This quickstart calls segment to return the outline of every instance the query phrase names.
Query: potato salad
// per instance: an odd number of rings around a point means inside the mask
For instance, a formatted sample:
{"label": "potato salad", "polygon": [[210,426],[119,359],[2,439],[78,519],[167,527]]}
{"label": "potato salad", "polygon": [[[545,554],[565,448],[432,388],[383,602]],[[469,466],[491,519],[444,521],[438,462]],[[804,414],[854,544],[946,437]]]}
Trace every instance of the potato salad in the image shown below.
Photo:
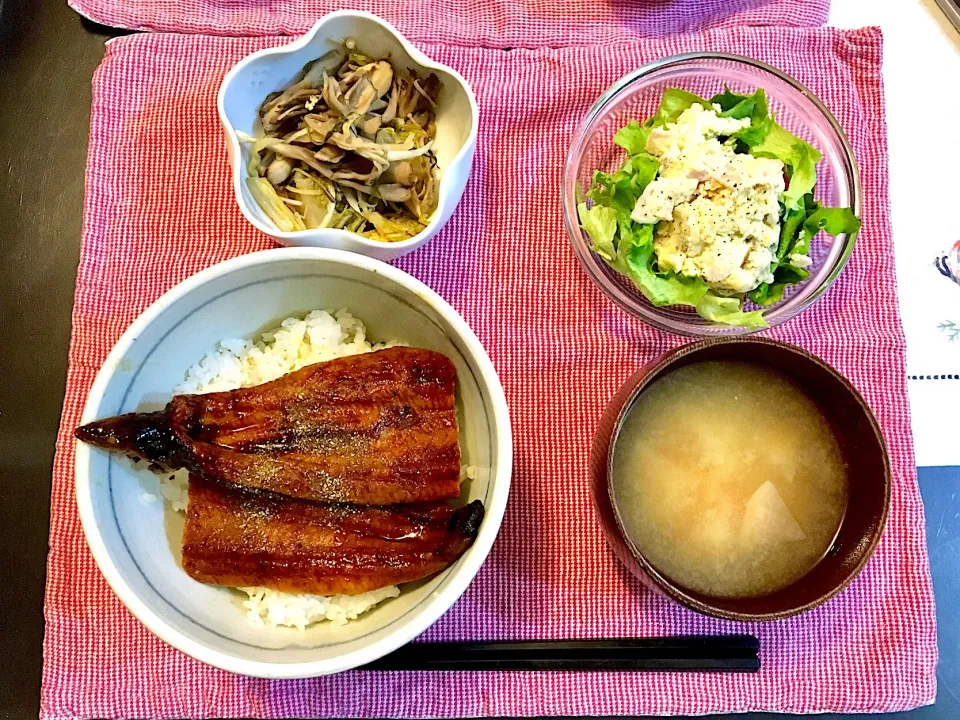
{"label": "potato salad", "polygon": [[[615,270],[627,276],[654,305],[691,305],[706,319],[719,323],[757,328],[766,327],[762,308],[780,301],[786,288],[809,278],[811,239],[822,229],[832,234],[856,234],[861,224],[850,208],[825,208],[813,199],[819,151],[779,126],[769,112],[763,89],[749,96],[726,92],[708,100],[679,89],[666,90],[657,114],[643,123],[632,122],[618,132],[613,141],[627,151],[627,159],[615,174],[596,171],[587,200],[578,206],[581,225],[591,238],[593,250]],[[743,309],[747,302],[759,307]]]}

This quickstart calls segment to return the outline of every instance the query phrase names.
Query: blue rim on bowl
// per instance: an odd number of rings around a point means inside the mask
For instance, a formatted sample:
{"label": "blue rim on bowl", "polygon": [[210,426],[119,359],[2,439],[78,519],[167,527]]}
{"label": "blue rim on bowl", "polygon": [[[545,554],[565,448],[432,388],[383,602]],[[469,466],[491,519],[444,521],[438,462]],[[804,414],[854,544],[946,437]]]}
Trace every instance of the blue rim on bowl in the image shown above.
{"label": "blue rim on bowl", "polygon": [[[105,579],[125,606],[156,636],[190,656],[234,673],[267,678],[310,677],[348,670],[387,654],[422,633],[461,596],[485,560],[498,533],[509,495],[513,450],[509,414],[499,378],[479,340],[455,310],[427,286],[401,270],[358,254],[315,248],[285,248],[246,254],[213,266],[183,281],[154,302],[122,335],[105,360],[89,392],[81,423],[134,410],[142,400],[167,402],[172,385],[168,380],[184,370],[183,357],[210,350],[217,340],[250,325],[248,333],[323,295],[344,299],[344,288],[354,286],[353,297],[389,299],[410,318],[416,316],[417,329],[450,347],[450,357],[465,369],[458,373],[459,403],[476,409],[479,417],[461,427],[461,445],[475,448],[489,474],[467,491],[484,500],[486,514],[473,546],[450,567],[403,592],[382,618],[358,629],[359,635],[280,638],[259,635],[253,644],[242,612],[215,588],[194,582],[182,571],[165,533],[166,514],[157,503],[141,503],[144,490],[134,467],[78,441],[75,454],[76,494],[80,520],[89,548]],[[404,325],[398,317],[376,319],[376,303],[371,299],[365,312],[384,329]],[[236,610],[237,619],[218,616],[221,606]]]}

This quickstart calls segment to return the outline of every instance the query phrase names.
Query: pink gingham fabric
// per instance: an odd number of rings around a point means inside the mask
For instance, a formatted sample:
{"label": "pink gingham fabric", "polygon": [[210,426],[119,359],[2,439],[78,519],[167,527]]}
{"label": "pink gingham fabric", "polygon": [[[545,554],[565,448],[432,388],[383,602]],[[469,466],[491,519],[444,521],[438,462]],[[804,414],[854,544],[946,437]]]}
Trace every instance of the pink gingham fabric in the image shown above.
{"label": "pink gingham fabric", "polygon": [[320,16],[338,9],[367,10],[391,22],[414,41],[478,47],[554,47],[588,43],[628,41],[639,36],[662,36],[720,26],[741,27],[758,25],[817,26],[826,22],[830,0],[346,0],[122,0],[69,0],[69,5],[83,15],[101,24],[130,29],[236,36],[286,35],[304,33]]}
{"label": "pink gingham fabric", "polygon": [[[609,46],[513,51],[428,45],[426,53],[458,69],[472,84],[482,108],[477,158],[462,204],[442,234],[397,264],[434,288],[462,313],[487,348],[505,387],[515,434],[515,477],[502,532],[485,564],[460,601],[423,636],[424,640],[560,638],[746,632],[760,636],[763,668],[759,675],[534,673],[375,673],[358,671],[312,680],[271,681],[234,676],[197,662],[157,640],[127,612],[106,585],[86,548],[73,498],[72,432],[98,367],[124,328],[162,292],[212,263],[272,245],[239,214],[231,194],[226,151],[215,111],[215,93],[226,70],[248,52],[281,42],[279,38],[243,39],[151,34],[113,40],[95,77],[82,254],[79,270],[67,392],[54,471],[41,717],[426,717],[690,714],[760,710],[799,712],[902,710],[933,702],[937,656],[934,605],[924,538],[923,510],[916,483],[905,380],[905,343],[898,312],[888,203],[885,123],[881,79],[881,33],[872,28],[853,31],[743,28]],[[893,497],[888,527],[874,559],[851,586],[828,604],[801,616],[769,624],[745,625],[702,617],[648,591],[621,569],[604,542],[589,499],[588,456],[592,435],[606,402],[638,366],[682,341],[634,321],[602,296],[579,268],[563,231],[558,187],[567,141],[586,109],[613,80],[656,57],[695,50],[723,50],[753,56],[786,70],[814,90],[847,129],[859,160],[864,188],[864,229],[847,268],[824,299],[769,335],[809,348],[851,378],[875,410],[889,445],[893,468]]]}

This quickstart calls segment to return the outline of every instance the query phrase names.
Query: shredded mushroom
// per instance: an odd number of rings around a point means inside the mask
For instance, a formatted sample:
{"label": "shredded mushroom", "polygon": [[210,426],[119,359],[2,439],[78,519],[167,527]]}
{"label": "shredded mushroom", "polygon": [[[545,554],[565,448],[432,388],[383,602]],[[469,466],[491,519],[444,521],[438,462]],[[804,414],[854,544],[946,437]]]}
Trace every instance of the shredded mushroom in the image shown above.
{"label": "shredded mushroom", "polygon": [[284,91],[269,95],[258,112],[264,135],[258,139],[241,134],[241,141],[253,145],[247,185],[256,201],[281,230],[290,231],[319,228],[345,229],[378,241],[393,242],[408,239],[423,230],[437,206],[436,158],[432,151],[436,128],[435,115],[441,83],[434,73],[424,78],[394,65],[387,59],[376,59],[358,52],[354,39],[348,38],[340,48],[306,65],[302,79]]}

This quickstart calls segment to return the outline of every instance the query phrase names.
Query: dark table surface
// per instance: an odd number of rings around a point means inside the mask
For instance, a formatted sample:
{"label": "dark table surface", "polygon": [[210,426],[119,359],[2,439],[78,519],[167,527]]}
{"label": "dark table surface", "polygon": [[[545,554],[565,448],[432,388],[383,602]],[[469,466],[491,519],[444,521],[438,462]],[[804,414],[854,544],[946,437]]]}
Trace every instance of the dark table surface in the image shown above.
{"label": "dark table surface", "polygon": [[[0,325],[7,339],[0,347],[0,465],[6,501],[0,504],[0,585],[0,632],[4,653],[0,679],[0,718],[37,718],[42,659],[44,577],[47,543],[51,467],[64,389],[72,303],[79,246],[90,105],[90,81],[111,31],[82,20],[63,0],[0,0],[0,162],[0,280]],[[938,704],[900,715],[915,720],[960,719],[960,502],[952,484],[960,480],[959,468],[921,469],[920,484],[927,511],[927,530],[938,608],[940,654]]]}

